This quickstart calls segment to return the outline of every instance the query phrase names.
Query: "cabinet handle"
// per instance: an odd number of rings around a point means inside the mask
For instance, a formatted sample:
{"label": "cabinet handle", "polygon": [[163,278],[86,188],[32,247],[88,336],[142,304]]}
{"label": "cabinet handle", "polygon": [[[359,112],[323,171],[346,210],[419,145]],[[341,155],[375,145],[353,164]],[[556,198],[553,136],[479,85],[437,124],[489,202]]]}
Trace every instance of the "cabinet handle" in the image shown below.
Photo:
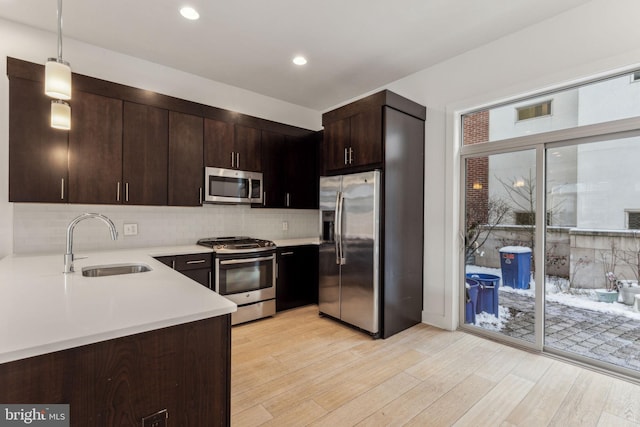
{"label": "cabinet handle", "polygon": [[174,258],[172,261],[172,269],[176,270],[175,269],[175,266],[176,262]]}
{"label": "cabinet handle", "polygon": [[208,283],[209,289],[212,289],[212,274],[211,270],[209,270],[208,275]]}
{"label": "cabinet handle", "polygon": [[61,200],[64,200],[64,178],[61,178]]}
{"label": "cabinet handle", "polygon": [[118,180],[117,185],[117,194],[116,201],[120,201],[120,188],[121,184]]}
{"label": "cabinet handle", "polygon": [[234,152],[231,152],[231,167],[234,168],[235,164],[235,157]]}
{"label": "cabinet handle", "polygon": [[295,253],[292,251],[288,251],[290,252],[283,252],[279,255],[283,256],[292,255]]}
{"label": "cabinet handle", "polygon": [[203,203],[203,196],[202,187],[200,187],[199,190],[199,204],[202,205]]}
{"label": "cabinet handle", "polygon": [[266,193],[267,195],[266,191],[264,192],[263,193],[263,206],[266,207],[267,203],[266,205],[267,198]]}
{"label": "cabinet handle", "polygon": [[125,202],[129,202],[129,182],[125,183]]}
{"label": "cabinet handle", "polygon": [[353,148],[351,147],[349,147],[349,163],[350,165],[353,164]]}
{"label": "cabinet handle", "polygon": [[344,164],[347,165],[348,163],[348,150],[346,147],[344,150]]}
{"label": "cabinet handle", "polygon": [[240,153],[238,152],[236,152],[236,167],[239,168],[240,168]]}
{"label": "cabinet handle", "polygon": [[286,193],[286,198],[285,203],[286,207],[290,207],[290,193]]}
{"label": "cabinet handle", "polygon": [[206,261],[205,259],[202,259],[198,260],[194,260],[188,261],[185,263],[189,265],[192,264],[198,264],[205,263]]}

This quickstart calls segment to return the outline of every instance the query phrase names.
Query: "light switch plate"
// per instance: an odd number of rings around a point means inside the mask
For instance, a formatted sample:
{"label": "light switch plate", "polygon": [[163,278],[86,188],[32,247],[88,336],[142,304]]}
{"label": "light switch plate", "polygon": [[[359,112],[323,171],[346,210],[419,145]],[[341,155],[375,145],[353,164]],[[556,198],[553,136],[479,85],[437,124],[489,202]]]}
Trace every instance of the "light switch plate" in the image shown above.
{"label": "light switch plate", "polygon": [[282,224],[282,230],[284,231],[288,231],[288,223],[287,221],[283,221]]}
{"label": "light switch plate", "polygon": [[136,223],[125,223],[124,226],[124,235],[127,236],[133,236],[138,234],[138,224]]}

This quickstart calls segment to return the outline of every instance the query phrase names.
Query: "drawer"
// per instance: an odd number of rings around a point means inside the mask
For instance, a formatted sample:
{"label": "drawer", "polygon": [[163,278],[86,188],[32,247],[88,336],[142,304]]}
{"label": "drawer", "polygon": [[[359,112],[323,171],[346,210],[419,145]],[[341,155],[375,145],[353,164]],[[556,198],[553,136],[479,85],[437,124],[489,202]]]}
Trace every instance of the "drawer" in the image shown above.
{"label": "drawer", "polygon": [[175,264],[174,268],[179,271],[189,270],[196,269],[210,269],[212,265],[212,253],[202,253],[204,254],[199,254],[179,255],[175,256]]}

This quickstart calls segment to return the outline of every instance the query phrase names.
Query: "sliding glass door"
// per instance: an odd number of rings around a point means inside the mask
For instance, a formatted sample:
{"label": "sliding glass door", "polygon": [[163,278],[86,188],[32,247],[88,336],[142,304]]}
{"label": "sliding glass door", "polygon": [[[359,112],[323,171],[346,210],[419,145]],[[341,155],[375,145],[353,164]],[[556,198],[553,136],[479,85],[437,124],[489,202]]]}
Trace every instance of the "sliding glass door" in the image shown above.
{"label": "sliding glass door", "polygon": [[460,326],[475,332],[537,350],[550,352],[640,379],[640,72],[633,71],[563,90],[546,93],[461,115],[461,209],[460,228],[463,265],[460,283]]}
{"label": "sliding glass door", "polygon": [[549,223],[546,230],[545,315],[545,346],[549,350],[591,362],[612,364],[621,369],[640,371],[640,285],[640,180],[640,137],[617,138],[613,137],[597,142],[589,142],[546,149],[546,200]]}
{"label": "sliding glass door", "polygon": [[528,150],[468,158],[465,163],[465,264],[464,323],[518,340],[535,344],[535,281],[533,276],[536,266],[534,252],[536,241],[536,150]]}

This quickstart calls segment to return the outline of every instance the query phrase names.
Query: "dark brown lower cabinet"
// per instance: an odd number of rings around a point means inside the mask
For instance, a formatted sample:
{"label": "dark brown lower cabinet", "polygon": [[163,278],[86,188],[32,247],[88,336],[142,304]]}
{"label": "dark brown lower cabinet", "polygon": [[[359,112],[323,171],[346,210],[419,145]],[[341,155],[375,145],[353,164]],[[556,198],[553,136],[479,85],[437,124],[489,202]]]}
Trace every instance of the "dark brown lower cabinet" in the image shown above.
{"label": "dark brown lower cabinet", "polygon": [[142,418],[166,409],[168,414],[168,426],[230,426],[230,392],[231,314],[220,316],[29,358],[0,365],[0,403],[70,404],[71,426],[140,426]]}
{"label": "dark brown lower cabinet", "polygon": [[212,253],[203,253],[201,254],[194,254],[180,255],[156,257],[155,259],[161,262],[206,287],[211,288],[212,282]]}
{"label": "dark brown lower cabinet", "polygon": [[295,246],[278,248],[278,276],[276,286],[276,310],[280,311],[311,304],[317,304],[318,300],[318,245],[304,245],[302,246]]}

